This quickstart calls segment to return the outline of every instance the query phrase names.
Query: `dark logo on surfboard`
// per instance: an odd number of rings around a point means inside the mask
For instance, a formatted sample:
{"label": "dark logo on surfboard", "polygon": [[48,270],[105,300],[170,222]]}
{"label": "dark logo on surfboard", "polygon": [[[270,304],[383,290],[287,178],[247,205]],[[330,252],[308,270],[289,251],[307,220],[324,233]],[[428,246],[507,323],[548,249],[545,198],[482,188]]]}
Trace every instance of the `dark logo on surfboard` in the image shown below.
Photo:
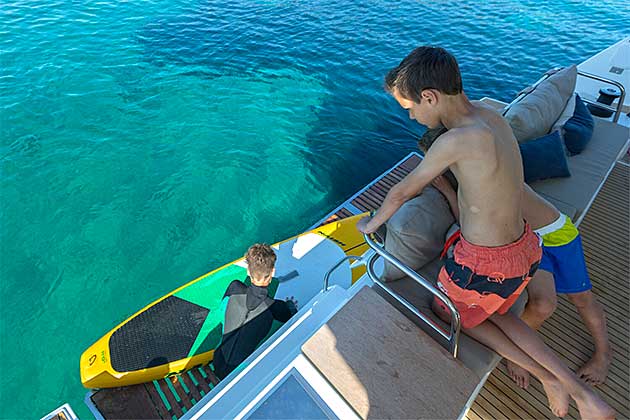
{"label": "dark logo on surfboard", "polygon": [[318,231],[317,233],[329,239],[334,242],[343,247],[347,246],[346,245],[345,243],[321,231]]}

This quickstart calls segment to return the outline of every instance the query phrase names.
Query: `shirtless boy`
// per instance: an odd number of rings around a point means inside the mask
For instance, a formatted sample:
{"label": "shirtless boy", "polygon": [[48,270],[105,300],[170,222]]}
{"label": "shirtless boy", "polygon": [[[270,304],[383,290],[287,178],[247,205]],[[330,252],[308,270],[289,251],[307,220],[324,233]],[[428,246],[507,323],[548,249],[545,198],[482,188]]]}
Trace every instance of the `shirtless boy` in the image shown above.
{"label": "shirtless boy", "polygon": [[459,210],[461,221],[461,239],[456,243],[454,259],[446,261],[445,266],[454,270],[442,268],[438,280],[460,312],[463,330],[507,359],[521,366],[539,378],[547,394],[552,412],[559,417],[568,414],[569,396],[575,400],[583,418],[614,418],[614,411],[567,368],[529,327],[517,317],[506,312],[528,283],[541,258],[541,250],[538,239],[525,222],[521,213],[523,189],[523,170],[516,141],[508,124],[493,110],[470,102],[463,92],[460,72],[455,58],[441,48],[419,47],[386,75],[386,87],[402,107],[408,110],[411,118],[430,128],[442,125],[449,130],[437,139],[419,166],[391,189],[377,213],[373,217],[361,220],[357,226],[364,233],[373,233],[393,215],[404,202],[417,195],[437,176],[449,168],[459,182]]}
{"label": "shirtless boy", "polygon": [[[557,304],[556,293],[567,294],[568,298],[576,307],[582,319],[594,339],[595,351],[591,359],[577,371],[578,376],[591,385],[599,385],[605,381],[612,356],[608,339],[605,315],[602,305],[598,303],[593,293],[584,258],[579,232],[568,217],[560,212],[550,203],[546,201],[525,184],[523,202],[523,216],[543,240],[543,256],[539,269],[527,287],[529,298],[527,305],[521,317],[530,327],[536,330],[552,315]],[[458,220],[457,193],[444,177],[439,176],[431,183],[446,197],[456,219]],[[508,371],[519,387],[527,388],[529,384],[529,372],[508,360]]]}

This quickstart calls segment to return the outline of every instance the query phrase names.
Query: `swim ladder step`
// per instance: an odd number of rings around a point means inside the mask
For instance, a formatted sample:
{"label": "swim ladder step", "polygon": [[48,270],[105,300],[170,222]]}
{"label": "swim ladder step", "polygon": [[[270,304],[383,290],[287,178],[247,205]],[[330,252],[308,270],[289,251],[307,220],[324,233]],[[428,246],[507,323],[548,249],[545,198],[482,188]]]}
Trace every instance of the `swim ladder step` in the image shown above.
{"label": "swim ladder step", "polygon": [[219,380],[209,365],[194,368],[186,372],[166,378],[142,384],[97,390],[90,397],[91,401],[105,420],[124,419],[167,419],[174,420],[180,418],[218,384]]}

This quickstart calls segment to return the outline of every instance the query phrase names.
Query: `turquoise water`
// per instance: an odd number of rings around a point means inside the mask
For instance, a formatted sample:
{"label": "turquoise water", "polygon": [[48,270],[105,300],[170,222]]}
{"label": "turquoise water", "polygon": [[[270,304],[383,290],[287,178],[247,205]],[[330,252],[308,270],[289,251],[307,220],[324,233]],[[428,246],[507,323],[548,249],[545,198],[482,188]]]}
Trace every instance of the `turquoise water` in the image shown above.
{"label": "turquoise water", "polygon": [[550,67],[580,62],[626,35],[630,25],[623,1],[576,1],[492,0],[487,2],[283,1],[58,1],[28,1],[0,2],[0,302],[3,311],[0,320],[0,418],[38,418],[66,401],[84,418],[92,418],[82,402],[85,392],[79,381],[78,363],[81,352],[109,329],[141,307],[191,279],[241,255],[255,241],[275,242],[302,231],[415,147],[415,137],[422,132],[382,89],[382,78],[414,45],[438,44],[449,48],[459,59],[466,90],[471,97],[491,96],[506,101]]}

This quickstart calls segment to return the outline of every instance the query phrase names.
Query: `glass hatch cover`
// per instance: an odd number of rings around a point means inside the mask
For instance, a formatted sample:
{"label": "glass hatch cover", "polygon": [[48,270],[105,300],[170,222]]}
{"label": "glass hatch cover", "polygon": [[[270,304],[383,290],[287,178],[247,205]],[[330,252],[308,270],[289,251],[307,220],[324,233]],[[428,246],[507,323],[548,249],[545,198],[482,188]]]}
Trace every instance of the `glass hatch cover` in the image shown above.
{"label": "glass hatch cover", "polygon": [[300,374],[294,367],[286,375],[283,380],[266,395],[257,406],[253,408],[249,414],[245,416],[248,419],[338,419],[338,418],[312,387]]}

